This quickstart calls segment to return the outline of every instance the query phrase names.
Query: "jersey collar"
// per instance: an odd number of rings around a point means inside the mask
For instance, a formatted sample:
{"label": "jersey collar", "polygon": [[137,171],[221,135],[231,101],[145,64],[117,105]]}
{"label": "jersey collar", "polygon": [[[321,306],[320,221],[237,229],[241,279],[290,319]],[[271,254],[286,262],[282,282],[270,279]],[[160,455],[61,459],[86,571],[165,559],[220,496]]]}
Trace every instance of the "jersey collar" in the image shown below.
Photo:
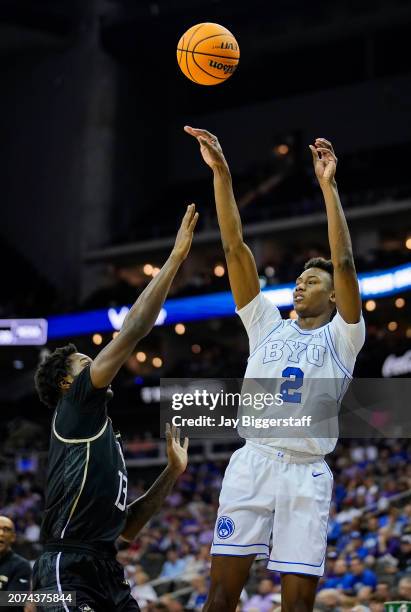
{"label": "jersey collar", "polygon": [[309,330],[304,330],[299,327],[295,319],[291,319],[291,325],[300,333],[304,335],[310,335],[324,329],[325,328],[331,323],[329,322],[320,327]]}

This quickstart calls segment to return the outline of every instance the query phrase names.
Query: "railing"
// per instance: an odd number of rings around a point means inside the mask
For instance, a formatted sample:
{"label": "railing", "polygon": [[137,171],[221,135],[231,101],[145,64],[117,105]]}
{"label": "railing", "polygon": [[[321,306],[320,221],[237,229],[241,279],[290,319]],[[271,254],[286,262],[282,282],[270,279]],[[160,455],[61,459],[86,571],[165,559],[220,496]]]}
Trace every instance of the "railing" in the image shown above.
{"label": "railing", "polygon": [[[130,256],[148,252],[152,253],[171,248],[175,239],[173,235],[159,238],[146,240],[141,240],[131,243],[107,247],[90,251],[85,254],[84,261],[90,263],[114,260],[119,257]],[[263,221],[247,224],[243,228],[244,234],[248,239],[272,233],[277,234],[282,231],[305,228],[327,223],[327,218],[325,212],[313,212],[306,215],[298,215],[272,221]],[[382,200],[371,205],[364,205],[345,209],[345,215],[349,220],[366,218],[370,217],[374,218],[380,215],[394,214],[411,209],[411,201],[407,199],[397,201],[389,199],[390,200]],[[215,228],[211,230],[205,230],[196,234],[195,246],[221,241],[219,229]]]}
{"label": "railing", "polygon": [[[346,521],[341,521],[341,523],[350,521],[354,518],[361,516],[367,512],[371,512],[375,514],[385,510],[392,504],[397,502],[401,502],[409,497],[411,500],[411,489],[406,491],[393,496],[388,498],[386,497],[381,497],[376,501],[361,508],[356,509],[355,515],[351,514]],[[336,514],[336,519],[338,522],[338,516],[343,513]]]}

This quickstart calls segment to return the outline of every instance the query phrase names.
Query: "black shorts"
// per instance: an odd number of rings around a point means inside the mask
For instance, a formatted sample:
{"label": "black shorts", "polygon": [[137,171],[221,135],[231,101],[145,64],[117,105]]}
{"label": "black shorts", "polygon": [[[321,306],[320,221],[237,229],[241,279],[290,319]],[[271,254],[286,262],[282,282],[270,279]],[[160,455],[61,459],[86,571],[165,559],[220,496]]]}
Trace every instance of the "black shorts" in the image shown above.
{"label": "black shorts", "polygon": [[[76,606],[60,604],[52,608],[45,608],[44,612],[74,612],[137,612],[141,610],[131,594],[129,585],[125,578],[123,567],[114,557],[102,557],[83,552],[76,552],[55,551],[51,552],[44,552],[36,562],[33,568],[33,590],[39,590],[57,594],[63,591],[76,591]],[[40,606],[36,610],[43,610]]]}

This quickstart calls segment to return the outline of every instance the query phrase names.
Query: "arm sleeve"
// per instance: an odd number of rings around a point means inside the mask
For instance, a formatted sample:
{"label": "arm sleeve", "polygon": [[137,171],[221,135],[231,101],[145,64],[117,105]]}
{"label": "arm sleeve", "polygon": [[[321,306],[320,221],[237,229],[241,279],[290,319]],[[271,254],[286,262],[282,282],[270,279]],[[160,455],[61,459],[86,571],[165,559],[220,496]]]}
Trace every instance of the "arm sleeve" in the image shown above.
{"label": "arm sleeve", "polygon": [[350,364],[354,359],[354,362],[363,345],[365,340],[365,323],[362,314],[359,322],[352,324],[345,322],[341,315],[337,312],[330,324],[330,331],[335,349],[339,357],[344,364]]}
{"label": "arm sleeve", "polygon": [[282,318],[279,309],[261,291],[257,296],[241,309],[236,309],[237,314],[239,315],[243,323],[249,337],[250,353],[252,353],[262,340],[270,334],[274,329],[282,324]]}
{"label": "arm sleeve", "polygon": [[8,584],[8,591],[20,591],[25,592],[30,590],[31,586],[31,567],[29,563],[22,561],[16,568],[11,579]]}

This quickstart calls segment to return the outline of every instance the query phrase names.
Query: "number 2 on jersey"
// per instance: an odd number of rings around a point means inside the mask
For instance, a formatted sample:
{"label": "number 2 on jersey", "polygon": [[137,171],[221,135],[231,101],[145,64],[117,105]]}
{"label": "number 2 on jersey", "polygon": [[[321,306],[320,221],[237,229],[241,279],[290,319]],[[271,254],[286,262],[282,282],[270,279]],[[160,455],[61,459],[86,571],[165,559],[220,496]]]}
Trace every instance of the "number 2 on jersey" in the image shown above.
{"label": "number 2 on jersey", "polygon": [[295,367],[286,367],[282,372],[282,377],[287,379],[281,384],[280,391],[282,398],[285,403],[301,403],[302,394],[296,391],[301,388],[303,384],[304,375],[303,371],[299,368]]}
{"label": "number 2 on jersey", "polygon": [[126,507],[127,497],[127,488],[128,480],[126,475],[124,475],[119,469],[118,473],[120,481],[119,482],[119,488],[117,498],[115,504],[121,511],[124,511]]}

